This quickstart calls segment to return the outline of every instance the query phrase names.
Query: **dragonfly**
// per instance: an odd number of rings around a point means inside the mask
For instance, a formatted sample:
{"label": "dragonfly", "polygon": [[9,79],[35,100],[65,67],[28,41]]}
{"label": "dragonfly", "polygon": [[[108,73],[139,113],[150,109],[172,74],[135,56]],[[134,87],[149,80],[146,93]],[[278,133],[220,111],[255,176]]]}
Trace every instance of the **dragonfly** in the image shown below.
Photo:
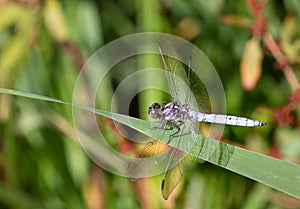
{"label": "dragonfly", "polygon": [[[175,130],[169,137],[169,142],[165,143],[161,142],[156,139],[146,144],[137,157],[140,158],[145,158],[161,154],[166,152],[170,153],[164,176],[162,181],[161,188],[162,195],[164,199],[168,199],[171,193],[181,181],[185,173],[197,158],[190,154],[168,145],[171,140],[176,140],[179,144],[183,139],[183,135],[190,134],[188,143],[193,144],[197,134],[201,132],[199,128],[199,122],[249,127],[261,126],[265,126],[267,123],[258,120],[254,120],[243,117],[228,115],[210,113],[206,113],[209,105],[209,99],[204,87],[200,80],[196,79],[196,75],[192,73],[191,65],[196,65],[191,58],[187,71],[184,67],[183,64],[176,59],[178,56],[171,43],[167,40],[159,40],[159,49],[167,75],[168,85],[173,101],[168,103],[164,102],[162,103],[154,102],[148,109],[148,113],[151,118],[159,121],[160,125],[153,128],[163,130],[169,127]],[[133,160],[128,167],[128,171],[129,177],[135,176],[136,172],[141,172],[141,176],[145,175],[152,167],[147,165],[140,161]],[[192,90],[197,91],[195,97]],[[153,165],[159,165],[156,161]]]}

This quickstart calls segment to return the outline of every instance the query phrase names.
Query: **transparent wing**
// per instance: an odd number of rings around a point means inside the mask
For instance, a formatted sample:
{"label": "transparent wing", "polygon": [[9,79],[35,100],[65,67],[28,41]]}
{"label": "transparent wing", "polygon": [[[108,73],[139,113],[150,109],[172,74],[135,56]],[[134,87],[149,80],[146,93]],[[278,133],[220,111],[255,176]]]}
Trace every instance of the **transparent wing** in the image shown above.
{"label": "transparent wing", "polygon": [[191,69],[198,69],[197,72],[201,71],[201,65],[198,60],[195,59],[194,56],[189,56],[189,66],[188,73],[187,73],[190,92],[190,98],[187,98],[186,103],[188,103],[191,109],[200,111],[201,112],[210,113],[211,111],[210,107],[211,107],[209,96],[204,85],[199,76],[200,75],[196,75],[195,71]]}
{"label": "transparent wing", "polygon": [[[148,142],[138,155],[138,159],[131,162],[128,168],[128,174],[132,179],[145,177],[155,173],[156,170],[160,170],[164,165],[166,169],[161,189],[163,197],[167,199],[176,186],[177,186],[190,166],[195,162],[196,157],[156,140],[152,142]],[[189,57],[189,66],[185,67],[180,61],[179,57],[172,45],[168,40],[159,40],[159,48],[162,58],[163,63],[167,72],[168,84],[171,95],[173,99],[187,104],[192,108],[207,112],[209,103],[208,97],[204,87],[197,75],[195,75],[191,69],[192,66],[198,67],[196,61]],[[191,150],[195,141],[195,137],[199,130],[199,124],[191,121],[185,121],[183,126],[177,136],[172,139],[177,146],[187,146]],[[160,154],[160,157],[152,160],[146,159]],[[193,91],[198,95],[202,95],[196,97],[194,96]]]}
{"label": "transparent wing", "polygon": [[161,188],[162,192],[162,195],[164,199],[168,199],[169,196],[175,188],[182,180],[183,177],[186,172],[190,167],[193,162],[195,162],[195,157],[192,155],[183,153],[183,152],[179,150],[175,150],[172,152],[176,155],[183,155],[181,160],[180,163],[179,163],[167,171],[162,182]]}
{"label": "transparent wing", "polygon": [[195,74],[192,69],[197,69],[201,68],[197,60],[196,61],[192,55],[186,57],[188,66],[183,65],[179,60],[184,55],[179,56],[172,45],[167,39],[162,39],[158,41],[159,49],[166,72],[167,70],[168,85],[172,98],[183,103],[187,103],[192,109],[201,111],[202,112],[210,112],[210,102],[208,94],[203,84],[198,75]]}
{"label": "transparent wing", "polygon": [[[198,107],[198,102],[194,95],[192,91],[196,89],[202,91],[206,89],[202,86],[199,86],[198,81],[196,75],[192,73],[191,66],[195,64],[191,59],[189,62],[190,64],[187,69],[184,66],[179,60],[180,60],[175,50],[171,44],[168,40],[159,40],[159,48],[165,68],[167,72],[168,83],[170,92],[173,99],[181,102],[182,103],[187,103],[191,108],[204,109]],[[172,152],[170,156],[169,163],[167,167],[161,187],[163,198],[167,199],[177,185],[179,184],[188,168],[195,162],[196,158],[195,156],[186,153],[173,147],[169,150]],[[199,125],[191,121],[185,121],[184,127],[179,134],[179,137],[176,137],[176,144],[183,143],[187,143],[190,149],[191,149],[195,141],[195,137],[191,134],[190,137],[181,137],[185,134],[191,132],[195,135],[199,132]],[[199,97],[199,103],[202,107],[207,106],[202,103]],[[204,97],[208,94],[205,91]]]}
{"label": "transparent wing", "polygon": [[[164,199],[168,199],[169,196],[175,188],[181,181],[185,174],[188,169],[193,165],[197,158],[193,155],[187,153],[173,147],[171,147],[170,151],[171,153],[168,166],[166,167],[166,171],[162,182],[161,189],[162,195]],[[190,149],[191,149],[194,143],[195,137],[195,133],[192,134],[179,137],[176,142],[177,146],[186,146]]]}
{"label": "transparent wing", "polygon": [[188,82],[187,77],[183,64],[177,60],[180,60],[175,50],[168,40],[162,39],[163,40],[159,40],[159,49],[162,59],[164,65],[167,72],[168,84],[169,89],[172,96],[174,100],[179,100],[177,101],[183,102],[185,101],[187,92],[189,92],[188,86]]}
{"label": "transparent wing", "polygon": [[128,172],[128,177],[133,181],[134,181],[139,178],[143,178],[148,176],[157,175],[163,169],[163,165],[165,168],[167,165],[170,153],[169,151],[171,148],[170,146],[157,140],[153,140],[155,141],[148,142],[139,153],[137,157],[130,163],[127,170]]}

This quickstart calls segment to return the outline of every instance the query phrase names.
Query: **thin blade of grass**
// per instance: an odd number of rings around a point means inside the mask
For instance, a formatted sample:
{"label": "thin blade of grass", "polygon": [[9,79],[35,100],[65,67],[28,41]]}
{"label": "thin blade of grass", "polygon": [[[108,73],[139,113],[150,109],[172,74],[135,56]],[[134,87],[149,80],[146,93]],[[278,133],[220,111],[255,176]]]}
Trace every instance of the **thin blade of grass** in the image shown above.
{"label": "thin blade of grass", "polygon": [[[292,163],[277,159],[261,154],[231,145],[198,135],[196,142],[191,151],[188,147],[184,147],[181,143],[175,145],[172,140],[169,145],[181,150],[185,151],[202,159],[222,167],[266,185],[283,192],[291,195],[297,198],[300,198],[300,166]],[[74,104],[49,97],[25,92],[2,88],[0,88],[0,93],[8,94],[18,96],[45,101],[59,103],[69,105],[75,108],[81,108],[112,119],[141,132],[150,137],[155,137],[156,132],[150,128],[152,123],[143,120],[119,114],[100,110],[85,106]],[[163,134],[157,139],[165,143],[169,142],[169,137],[173,130],[165,130]],[[183,137],[183,140],[188,140],[188,135]]]}

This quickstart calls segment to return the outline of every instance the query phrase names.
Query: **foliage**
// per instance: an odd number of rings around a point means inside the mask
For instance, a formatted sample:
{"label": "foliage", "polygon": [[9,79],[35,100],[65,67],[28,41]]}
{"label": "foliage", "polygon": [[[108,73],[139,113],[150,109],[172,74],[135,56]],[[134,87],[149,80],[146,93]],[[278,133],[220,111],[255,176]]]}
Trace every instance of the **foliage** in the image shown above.
{"label": "foliage", "polygon": [[[0,87],[20,90],[49,96],[66,101],[72,101],[73,87],[80,70],[89,56],[97,49],[112,40],[132,33],[146,31],[157,31],[171,33],[184,38],[196,44],[210,59],[217,69],[225,88],[228,113],[261,119],[269,124],[265,127],[252,129],[231,127],[226,128],[223,137],[225,142],[298,164],[300,155],[299,140],[299,57],[299,37],[300,6],[297,0],[282,1],[250,0],[237,2],[220,0],[206,1],[132,1],[98,1],[17,0],[0,2]],[[94,165],[79,145],[73,132],[71,108],[65,105],[42,102],[0,94],[0,101],[0,208],[162,208],[294,208],[300,208],[299,200],[241,176],[208,163],[202,164],[189,171],[184,182],[167,201],[163,201],[160,192],[160,176],[131,183],[127,178],[113,175]],[[119,135],[110,120],[99,118],[101,126],[114,148],[128,154],[135,153],[136,147]],[[110,102],[115,87],[131,70],[130,62],[122,74],[114,73],[108,75],[108,82],[103,86],[104,92],[100,105],[101,109],[110,110]],[[135,100],[133,109],[139,110],[142,118],[145,107],[153,102],[153,97],[145,92]],[[241,159],[237,161],[241,166],[250,159]],[[151,59],[140,59],[144,64],[151,63]],[[294,188],[300,187],[299,182],[295,182]],[[158,79],[151,75],[146,79]]]}

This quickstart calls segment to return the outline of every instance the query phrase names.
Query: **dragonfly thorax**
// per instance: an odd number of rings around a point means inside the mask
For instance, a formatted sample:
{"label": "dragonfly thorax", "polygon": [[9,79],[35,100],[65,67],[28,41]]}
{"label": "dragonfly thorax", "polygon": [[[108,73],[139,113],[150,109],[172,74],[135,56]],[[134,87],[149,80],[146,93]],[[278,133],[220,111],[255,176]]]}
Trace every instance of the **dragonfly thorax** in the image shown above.
{"label": "dragonfly thorax", "polygon": [[188,114],[190,110],[187,104],[181,104],[180,102],[176,101],[168,103],[163,102],[161,106],[159,103],[153,103],[148,109],[148,114],[149,114],[151,118],[158,119],[160,119],[170,121],[184,121],[184,120],[189,118],[189,114]]}

